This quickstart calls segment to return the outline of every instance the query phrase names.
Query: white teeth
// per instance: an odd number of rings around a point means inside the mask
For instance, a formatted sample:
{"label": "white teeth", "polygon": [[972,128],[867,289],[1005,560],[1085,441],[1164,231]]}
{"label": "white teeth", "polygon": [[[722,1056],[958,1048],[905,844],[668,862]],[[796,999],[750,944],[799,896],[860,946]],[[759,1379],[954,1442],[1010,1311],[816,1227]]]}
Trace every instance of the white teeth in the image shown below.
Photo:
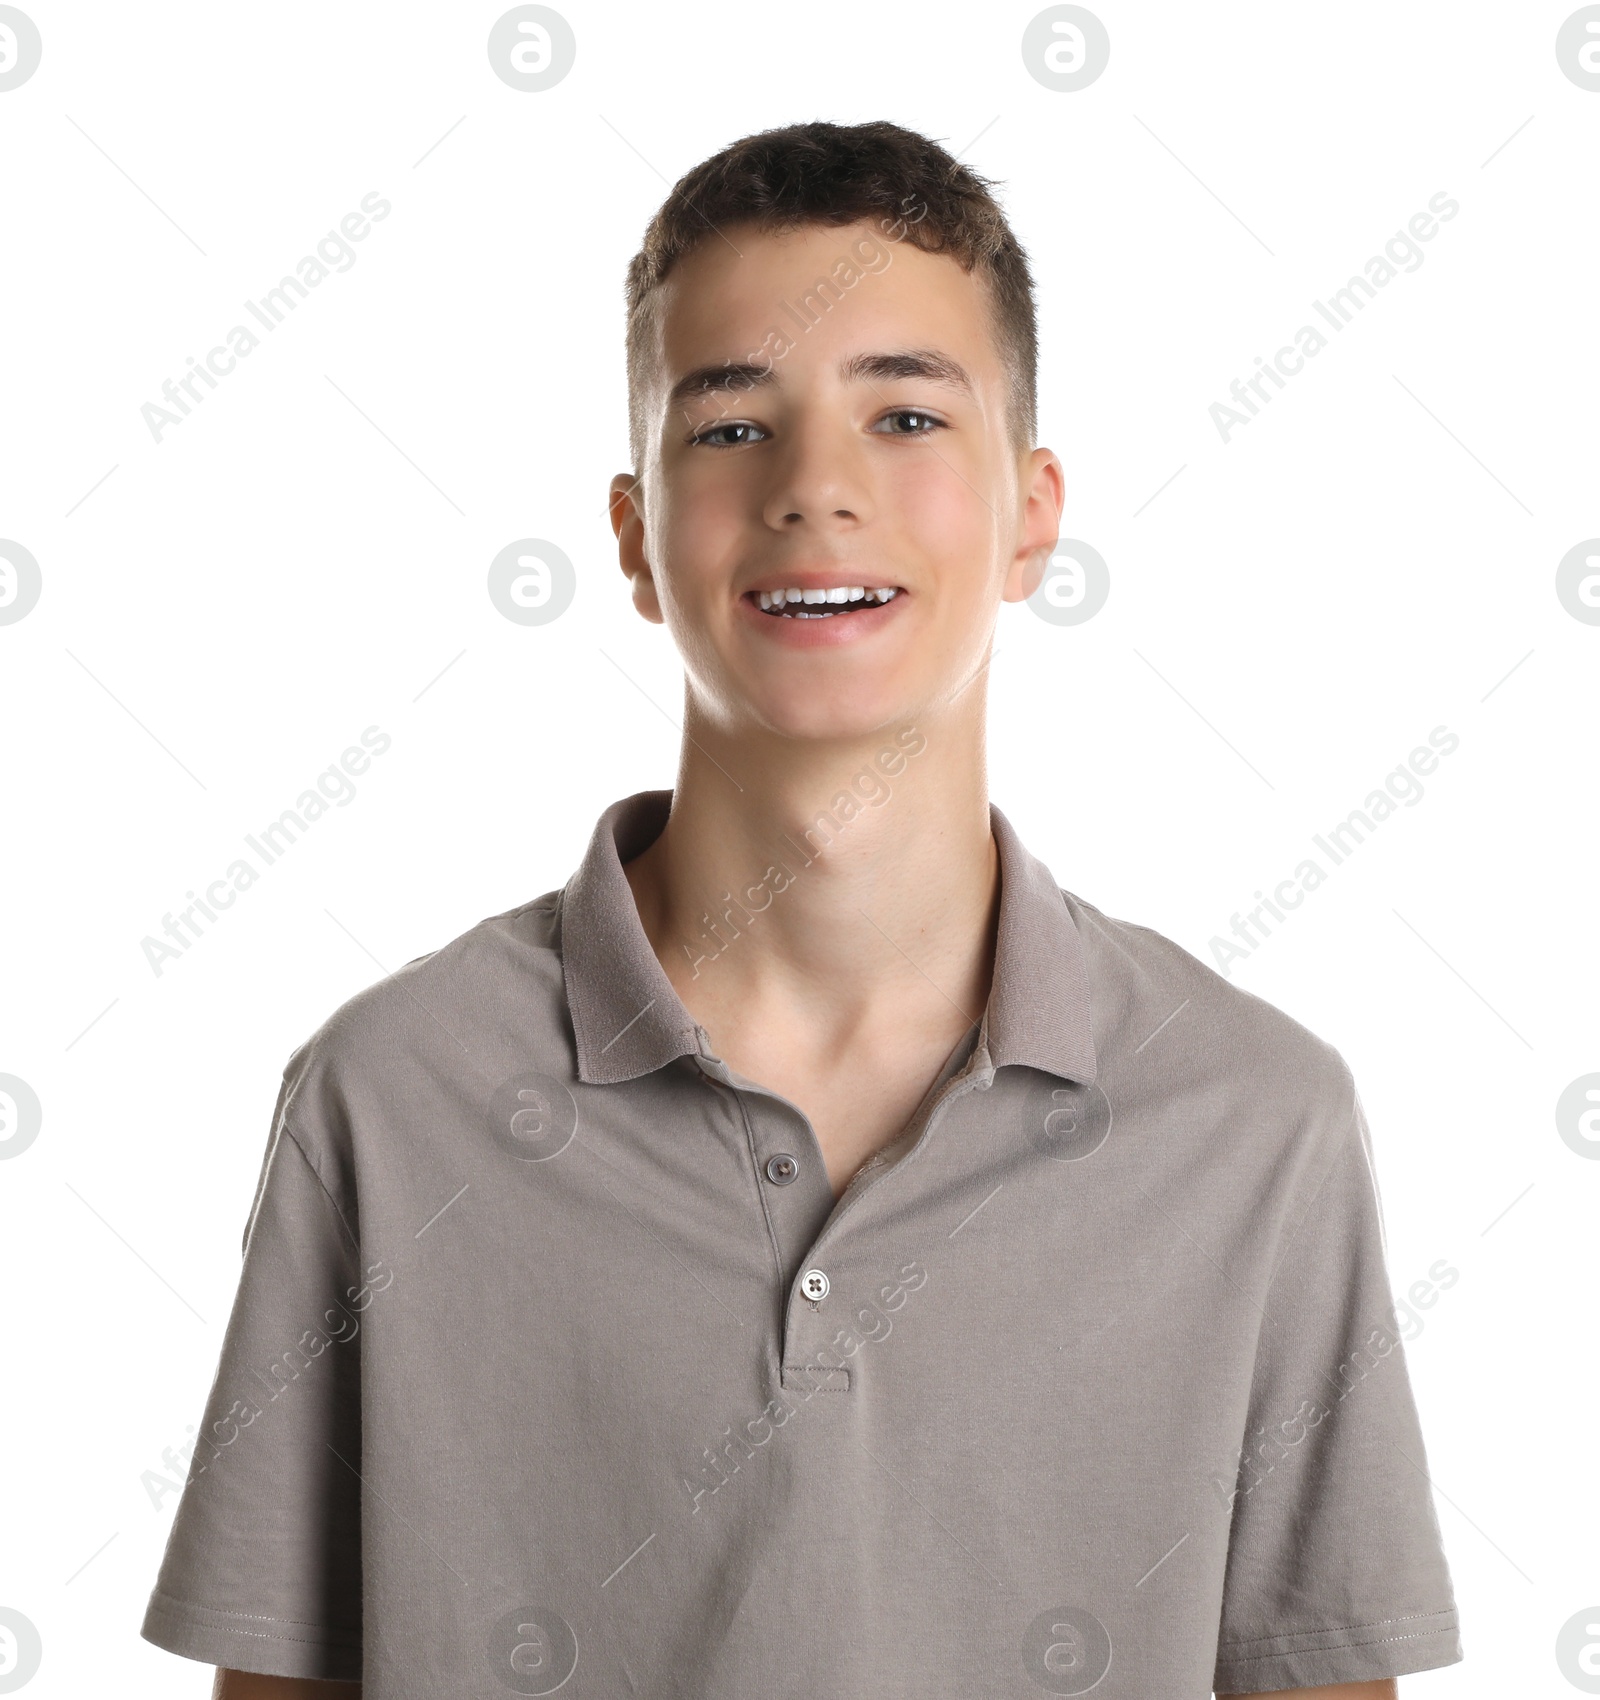
{"label": "white teeth", "polygon": [[[757,603],[765,612],[784,611],[790,605],[798,603],[809,604],[842,605],[854,602],[885,603],[899,593],[897,587],[865,587],[857,585],[815,589],[788,588],[757,592]],[[827,616],[796,615],[790,617],[823,617]]]}

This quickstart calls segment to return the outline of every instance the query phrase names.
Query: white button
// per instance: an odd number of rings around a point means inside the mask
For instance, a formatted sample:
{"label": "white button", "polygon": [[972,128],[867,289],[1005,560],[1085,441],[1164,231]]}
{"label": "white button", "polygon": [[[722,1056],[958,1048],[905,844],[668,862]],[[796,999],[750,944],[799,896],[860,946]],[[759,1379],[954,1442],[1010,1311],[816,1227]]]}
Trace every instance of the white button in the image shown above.
{"label": "white button", "polygon": [[801,1279],[801,1293],[807,1298],[813,1301],[820,1301],[829,1290],[829,1281],[827,1275],[820,1269],[814,1268],[805,1272]]}

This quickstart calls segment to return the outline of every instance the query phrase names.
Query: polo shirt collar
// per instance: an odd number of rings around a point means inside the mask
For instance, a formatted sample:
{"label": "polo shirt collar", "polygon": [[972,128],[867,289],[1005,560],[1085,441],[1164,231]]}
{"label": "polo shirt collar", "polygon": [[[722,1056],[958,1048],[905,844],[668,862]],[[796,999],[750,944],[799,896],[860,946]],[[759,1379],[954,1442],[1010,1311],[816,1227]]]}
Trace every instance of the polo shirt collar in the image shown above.
{"label": "polo shirt collar", "polygon": [[1001,893],[993,982],[986,1017],[987,1041],[993,1065],[1024,1064],[1086,1084],[1093,1082],[1097,1067],[1091,1027],[1091,1001],[1085,949],[1062,891],[1048,867],[1026,849],[1005,815],[991,802],[990,819],[999,854]]}
{"label": "polo shirt collar", "polygon": [[[579,1081],[590,1084],[612,1084],[632,1079],[702,1050],[700,1030],[657,960],[639,917],[623,865],[648,847],[665,827],[674,793],[664,789],[637,792],[608,806],[597,822],[582,861],[562,891],[560,939],[565,989],[574,1031]],[[989,817],[999,853],[1001,893],[993,982],[980,1036],[992,1068],[1019,1063],[1088,1084],[1096,1073],[1085,950],[1062,893],[1048,868],[1027,851],[1004,814],[991,802]]]}

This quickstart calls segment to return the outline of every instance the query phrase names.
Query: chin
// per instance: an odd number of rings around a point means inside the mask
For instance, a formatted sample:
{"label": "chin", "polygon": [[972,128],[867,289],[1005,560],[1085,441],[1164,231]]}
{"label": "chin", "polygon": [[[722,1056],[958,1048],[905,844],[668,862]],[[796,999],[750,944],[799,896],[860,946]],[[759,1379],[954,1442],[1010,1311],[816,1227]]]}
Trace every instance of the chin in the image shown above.
{"label": "chin", "polygon": [[809,743],[850,745],[868,740],[884,729],[904,724],[913,712],[900,693],[887,693],[877,689],[864,689],[858,692],[831,691],[819,696],[797,691],[776,696],[764,693],[749,705],[761,723],[773,734]]}

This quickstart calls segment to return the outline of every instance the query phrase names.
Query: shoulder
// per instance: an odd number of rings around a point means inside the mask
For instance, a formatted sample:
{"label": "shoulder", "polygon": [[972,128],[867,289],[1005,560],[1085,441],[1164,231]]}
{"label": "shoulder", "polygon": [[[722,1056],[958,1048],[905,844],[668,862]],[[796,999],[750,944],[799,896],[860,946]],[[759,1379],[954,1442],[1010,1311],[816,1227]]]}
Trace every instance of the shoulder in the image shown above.
{"label": "shoulder", "polygon": [[559,945],[561,892],[557,889],[478,923],[443,945],[408,962],[348,997],[293,1051],[285,1067],[278,1115],[332,1190],[348,1158],[353,1127],[397,1119],[422,1082],[452,1078],[472,1080],[483,1054],[509,1029],[543,1047],[566,1045],[567,1020]]}
{"label": "shoulder", "polygon": [[1354,1106],[1355,1086],[1350,1068],[1339,1049],[1276,1005],[1234,983],[1155,928],[1112,917],[1069,890],[1062,893],[1082,943],[1093,1008],[1096,1050],[1108,1075],[1128,1081],[1147,1078],[1218,1109],[1299,1121],[1309,1116],[1324,1124],[1348,1122]]}

